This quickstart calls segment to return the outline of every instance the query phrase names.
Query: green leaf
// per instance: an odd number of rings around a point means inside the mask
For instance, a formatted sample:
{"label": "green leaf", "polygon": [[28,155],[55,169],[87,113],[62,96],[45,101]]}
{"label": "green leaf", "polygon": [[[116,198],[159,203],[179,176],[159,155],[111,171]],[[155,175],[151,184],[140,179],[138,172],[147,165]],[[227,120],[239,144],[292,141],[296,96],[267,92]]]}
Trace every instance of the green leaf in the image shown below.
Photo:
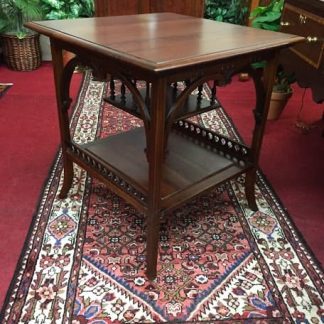
{"label": "green leaf", "polygon": [[210,19],[238,24],[245,24],[245,20],[248,9],[247,4],[247,0],[205,0],[205,12],[204,17]]}
{"label": "green leaf", "polygon": [[38,19],[42,17],[41,7],[39,0],[0,0],[0,18],[1,16],[0,28],[1,32],[13,34],[20,38],[23,38],[29,33],[26,28],[24,28],[23,24],[28,21]]}
{"label": "green leaf", "polygon": [[263,16],[259,16],[254,19],[255,21],[260,22],[268,22],[279,21],[281,16],[281,13],[275,12],[270,12]]}
{"label": "green leaf", "polygon": [[27,33],[22,31],[17,33],[16,34],[16,35],[18,39],[22,39],[26,37],[27,35]]}
{"label": "green leaf", "polygon": [[251,25],[256,28],[264,29],[274,31],[278,31],[280,27],[280,20],[282,12],[284,1],[285,0],[272,0],[268,6],[262,6],[255,8],[252,12],[250,16],[250,18],[252,21]]}

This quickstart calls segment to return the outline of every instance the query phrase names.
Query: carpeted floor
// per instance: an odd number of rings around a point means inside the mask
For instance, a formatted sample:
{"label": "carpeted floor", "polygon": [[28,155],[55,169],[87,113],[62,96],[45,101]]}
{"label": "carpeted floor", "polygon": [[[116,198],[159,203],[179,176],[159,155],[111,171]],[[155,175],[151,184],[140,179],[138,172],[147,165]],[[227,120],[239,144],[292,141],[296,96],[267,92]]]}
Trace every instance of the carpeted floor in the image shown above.
{"label": "carpeted floor", "polygon": [[[253,213],[247,208],[242,188],[242,177],[238,178],[191,202],[166,217],[163,221],[160,240],[159,274],[155,282],[149,283],[145,277],[145,222],[143,216],[108,191],[98,182],[91,179],[82,171],[77,169],[73,188],[67,200],[57,200],[56,195],[60,185],[61,164],[58,156],[44,191],[21,262],[20,267],[4,308],[5,322],[44,322],[48,321],[65,322],[73,318],[76,323],[108,323],[114,321],[152,322],[173,320],[192,321],[222,320],[230,323],[263,318],[266,323],[295,322],[308,321],[319,324],[323,313],[323,274],[303,243],[282,206],[262,175],[259,176],[257,193],[260,212]],[[104,137],[139,125],[139,121],[107,105],[102,107],[100,99],[105,89],[104,84],[86,80],[74,116],[75,125],[74,138],[79,142],[97,137]],[[197,121],[207,127],[220,131],[233,138],[237,136],[229,118],[219,109],[207,114]],[[102,108],[100,119],[94,118]]]}

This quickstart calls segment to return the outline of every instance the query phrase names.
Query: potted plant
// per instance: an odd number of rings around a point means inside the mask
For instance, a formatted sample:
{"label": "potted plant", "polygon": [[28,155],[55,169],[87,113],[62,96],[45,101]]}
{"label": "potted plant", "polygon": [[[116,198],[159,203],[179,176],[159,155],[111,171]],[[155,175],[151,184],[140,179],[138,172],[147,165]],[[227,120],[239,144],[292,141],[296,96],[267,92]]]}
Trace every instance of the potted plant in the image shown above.
{"label": "potted plant", "polygon": [[41,15],[39,0],[7,0],[0,2],[0,31],[2,43],[4,60],[8,67],[14,70],[23,71],[27,71],[35,69],[41,64],[41,55],[39,41],[39,35],[25,28],[24,23],[30,20],[39,19]]}
{"label": "potted plant", "polygon": [[208,19],[242,25],[245,24],[247,16],[248,11],[247,0],[230,0],[232,1],[224,0],[206,0],[205,5],[205,12],[204,17]]}
{"label": "potted plant", "polygon": [[82,17],[89,17],[93,16],[94,12],[94,7],[93,0],[63,0],[65,1],[59,0],[41,0],[44,13],[46,19],[52,20],[59,19],[70,19]]}
{"label": "potted plant", "polygon": [[[273,88],[269,110],[268,119],[278,119],[280,115],[287,103],[289,99],[292,95],[292,91],[291,84],[296,81],[293,74],[288,75],[279,65],[277,72],[275,82]],[[254,9],[251,13],[250,18],[252,21],[252,27],[268,30],[275,31],[279,31],[280,25],[281,16],[284,4],[284,0],[271,0],[267,6],[259,6]],[[265,62],[261,62],[254,65],[257,68],[261,68],[265,66]]]}
{"label": "potted plant", "polygon": [[281,66],[279,66],[276,77],[272,92],[271,97],[270,105],[267,118],[269,120],[275,120],[279,118],[288,101],[292,95],[292,91],[291,84],[295,82],[295,78],[294,73],[288,74],[283,70]]}
{"label": "potted plant", "polygon": [[279,31],[280,27],[280,21],[283,8],[284,4],[284,0],[271,0],[267,6],[257,6],[251,13],[249,18],[251,19],[251,25],[256,28],[274,31]]}
{"label": "potted plant", "polygon": [[[51,20],[64,19],[71,19],[83,17],[89,17],[93,16],[94,12],[94,5],[93,0],[40,0],[44,14],[45,19]],[[49,48],[49,43],[48,39],[44,36],[42,40],[43,48],[43,52],[45,56],[49,59],[51,58]],[[64,65],[75,55],[72,53],[64,50],[63,57]],[[47,42],[48,46],[45,46]]]}

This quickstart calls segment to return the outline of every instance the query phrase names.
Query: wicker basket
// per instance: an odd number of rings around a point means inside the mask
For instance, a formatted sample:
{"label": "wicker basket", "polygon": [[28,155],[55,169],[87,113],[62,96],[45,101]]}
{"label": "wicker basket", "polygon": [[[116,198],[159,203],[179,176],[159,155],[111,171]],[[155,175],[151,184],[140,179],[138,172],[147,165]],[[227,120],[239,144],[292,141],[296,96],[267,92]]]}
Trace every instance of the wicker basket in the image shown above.
{"label": "wicker basket", "polygon": [[20,71],[28,71],[33,70],[39,67],[41,63],[41,54],[39,38],[39,34],[34,34],[28,35],[22,39],[20,39],[14,35],[1,34],[1,37],[3,50],[3,54],[4,60],[8,67],[13,70]]}

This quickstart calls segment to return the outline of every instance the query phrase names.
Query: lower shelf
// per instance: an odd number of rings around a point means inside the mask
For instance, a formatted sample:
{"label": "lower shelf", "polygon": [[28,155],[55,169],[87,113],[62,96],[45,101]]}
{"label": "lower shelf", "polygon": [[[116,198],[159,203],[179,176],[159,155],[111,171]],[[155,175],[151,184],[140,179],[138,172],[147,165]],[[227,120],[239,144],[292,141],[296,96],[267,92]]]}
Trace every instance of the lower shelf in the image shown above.
{"label": "lower shelf", "polygon": [[[171,208],[224,181],[238,174],[246,171],[250,166],[246,164],[242,166],[223,156],[216,153],[216,149],[180,132],[171,131],[168,143],[168,151],[163,166],[161,193],[162,207],[166,209]],[[122,187],[127,195],[135,192],[144,205],[147,204],[149,166],[146,158],[145,149],[146,145],[144,128],[136,128],[136,129],[80,146],[73,144],[70,154],[77,157],[76,161],[80,159],[96,172],[102,175],[115,186]],[[126,190],[131,187],[135,190]]]}

